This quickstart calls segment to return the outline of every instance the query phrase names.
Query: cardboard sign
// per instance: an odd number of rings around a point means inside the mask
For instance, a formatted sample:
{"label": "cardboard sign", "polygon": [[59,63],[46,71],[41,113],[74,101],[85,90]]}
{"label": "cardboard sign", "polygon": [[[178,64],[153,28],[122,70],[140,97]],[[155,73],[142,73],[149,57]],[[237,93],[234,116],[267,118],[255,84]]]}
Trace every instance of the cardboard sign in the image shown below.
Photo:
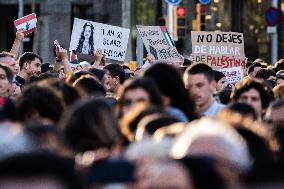
{"label": "cardboard sign", "polygon": [[238,82],[243,78],[244,74],[243,68],[241,67],[234,67],[230,68],[226,68],[217,70],[223,72],[226,77],[228,83],[233,84],[237,83]]}
{"label": "cardboard sign", "polygon": [[194,63],[205,63],[209,65],[215,69],[220,69],[227,68],[238,67],[240,66],[244,68],[247,61],[244,51],[244,39],[242,33],[230,32],[217,32],[191,31],[192,47],[192,54]]}
{"label": "cardboard sign", "polygon": [[77,54],[85,54],[89,55],[94,56],[96,51],[98,48],[102,49],[105,56],[107,58],[120,61],[124,61],[126,52],[127,46],[130,30],[125,28],[103,24],[75,18],[74,21],[70,45],[70,49],[75,50]]}
{"label": "cardboard sign", "polygon": [[146,48],[148,53],[152,55],[155,59],[161,61],[161,62],[174,63],[178,62],[180,59],[179,54],[165,26],[137,26],[138,33],[142,39],[143,42]]}
{"label": "cardboard sign", "polygon": [[25,16],[14,21],[14,24],[16,31],[22,31],[25,36],[35,31],[37,22],[37,17],[35,13],[32,13],[32,14]]}

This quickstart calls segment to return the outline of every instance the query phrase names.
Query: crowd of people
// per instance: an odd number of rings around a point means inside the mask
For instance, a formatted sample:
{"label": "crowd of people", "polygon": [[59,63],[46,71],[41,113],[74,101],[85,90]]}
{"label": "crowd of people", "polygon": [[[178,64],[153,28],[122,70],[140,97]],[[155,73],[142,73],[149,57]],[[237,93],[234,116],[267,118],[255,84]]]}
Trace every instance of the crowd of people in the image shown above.
{"label": "crowd of people", "polygon": [[206,189],[271,189],[284,187],[284,58],[272,65],[260,59],[248,61],[244,70],[246,75],[237,83],[228,83],[224,74],[204,63],[194,63],[184,59],[180,62],[170,64],[160,63],[147,56],[146,62],[141,68],[131,71],[128,64],[120,63],[107,63],[101,50],[94,52],[95,62],[83,61],[76,65],[69,64],[67,50],[59,46],[54,47],[54,64],[45,63],[40,56],[30,51],[19,55],[18,51],[24,37],[21,32],[17,32],[14,44],[10,52],[0,52],[0,189],[20,188],[25,189],[45,188],[52,189]]}

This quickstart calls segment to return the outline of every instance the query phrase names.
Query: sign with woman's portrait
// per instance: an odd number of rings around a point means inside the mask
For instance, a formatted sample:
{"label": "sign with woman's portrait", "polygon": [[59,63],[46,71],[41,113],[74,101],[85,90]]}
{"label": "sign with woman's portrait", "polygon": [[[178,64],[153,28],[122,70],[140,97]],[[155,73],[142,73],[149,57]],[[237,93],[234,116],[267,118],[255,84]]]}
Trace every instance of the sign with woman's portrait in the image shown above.
{"label": "sign with woman's portrait", "polygon": [[96,51],[98,48],[102,49],[105,56],[107,58],[120,61],[124,61],[126,52],[127,46],[130,30],[128,29],[115,26],[108,25],[75,18],[74,21],[70,45],[70,49],[75,50],[77,54],[82,54],[94,56]]}

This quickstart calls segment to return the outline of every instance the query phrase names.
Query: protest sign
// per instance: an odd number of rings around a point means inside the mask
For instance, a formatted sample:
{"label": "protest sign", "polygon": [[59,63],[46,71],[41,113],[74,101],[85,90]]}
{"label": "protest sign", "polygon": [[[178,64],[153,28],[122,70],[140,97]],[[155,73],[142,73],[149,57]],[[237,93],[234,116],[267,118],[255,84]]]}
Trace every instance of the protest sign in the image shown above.
{"label": "protest sign", "polygon": [[106,58],[120,61],[124,61],[126,52],[129,35],[130,30],[124,28],[93,22],[76,18],[75,17],[74,21],[70,45],[70,49],[75,50],[77,54],[85,54],[94,56],[97,49],[101,48]]}
{"label": "protest sign", "polygon": [[34,30],[35,32],[37,21],[37,17],[35,13],[32,13],[32,14],[25,16],[14,21],[14,24],[16,31],[22,31],[25,36],[33,32]]}
{"label": "protest sign", "polygon": [[217,32],[191,31],[192,47],[192,54],[194,63],[205,63],[209,65],[215,69],[221,69],[225,68],[238,67],[240,66],[244,68],[247,61],[244,51],[244,39],[242,33],[230,32]]}
{"label": "protest sign", "polygon": [[163,62],[174,63],[178,62],[180,58],[177,50],[165,26],[137,26],[138,33],[142,39],[143,42],[146,48],[148,53],[152,55],[155,59]]}
{"label": "protest sign", "polygon": [[240,65],[239,67],[236,67],[226,68],[221,69],[217,70],[223,72],[225,76],[228,83],[233,84],[234,84],[240,81],[243,77],[244,76],[243,69]]}

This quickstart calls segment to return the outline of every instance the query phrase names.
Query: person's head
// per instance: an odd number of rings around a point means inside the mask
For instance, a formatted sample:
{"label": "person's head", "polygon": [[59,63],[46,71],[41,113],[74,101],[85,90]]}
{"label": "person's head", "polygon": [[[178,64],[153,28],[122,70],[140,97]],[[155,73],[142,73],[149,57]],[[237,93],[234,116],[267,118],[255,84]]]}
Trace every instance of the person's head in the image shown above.
{"label": "person's head", "polygon": [[254,120],[257,120],[258,116],[256,113],[255,109],[250,105],[246,103],[238,102],[234,102],[228,105],[228,106],[224,108],[224,112],[225,111],[231,110],[230,111],[238,113],[245,117],[245,116],[249,116],[250,117]]}
{"label": "person's head", "polygon": [[135,80],[129,80],[124,83],[122,89],[119,94],[120,97],[118,101],[118,112],[119,116],[122,116],[132,108],[138,103],[145,103],[149,105],[153,105],[162,106],[162,99],[161,94],[158,88],[158,87],[154,81],[147,77],[142,77],[144,78],[133,79]]}
{"label": "person's head", "polygon": [[96,77],[98,78],[101,83],[103,80],[103,79],[105,72],[104,70],[96,68],[90,68],[89,71],[91,73]]}
{"label": "person's head", "polygon": [[216,87],[216,92],[218,92],[224,89],[228,84],[228,83],[224,74],[225,73],[220,72],[222,71],[213,70],[214,72],[214,79],[217,84]]}
{"label": "person's head", "polygon": [[0,62],[4,64],[9,67],[12,71],[14,75],[17,75],[19,71],[19,66],[17,62],[16,63],[15,55],[11,53],[7,52],[1,52],[0,55]]}
{"label": "person's head", "polygon": [[283,127],[284,121],[284,101],[283,99],[281,100],[277,100],[271,103],[271,104],[268,108],[267,112],[266,113],[265,120],[269,123],[274,125],[275,126],[279,126]]}
{"label": "person's head", "polygon": [[41,73],[41,66],[42,62],[43,62],[41,57],[36,54],[35,54],[31,52],[27,52],[25,53],[19,57],[19,61],[20,71],[25,73],[29,77],[34,75],[37,76]]}
{"label": "person's head", "polygon": [[81,189],[83,188],[78,176],[75,172],[74,165],[70,160],[47,153],[25,153],[21,154],[18,154],[5,158],[0,161],[0,189],[13,189],[17,188],[26,189],[41,189],[45,188],[60,189]]}
{"label": "person's head", "polygon": [[92,74],[88,71],[84,70],[78,70],[80,71],[76,71],[71,74],[66,78],[66,82],[72,85],[74,82],[82,76],[85,75],[90,75]]}
{"label": "person's head", "polygon": [[187,69],[184,74],[184,81],[185,85],[188,90],[189,94],[193,99],[197,107],[201,107],[208,106],[212,103],[213,99],[213,94],[216,88],[216,83],[214,79],[214,73],[211,67],[206,64],[195,64],[187,68]]}
{"label": "person's head", "polygon": [[279,70],[277,71],[281,70],[284,70],[284,59],[280,59],[280,60],[276,62],[275,67]]}
{"label": "person's head", "polygon": [[247,75],[249,75],[251,77],[255,77],[256,73],[262,68],[261,64],[259,62],[255,62],[257,63],[254,63],[250,66],[248,67],[247,71]]}
{"label": "person's head", "polygon": [[220,101],[219,102],[225,105],[229,104],[231,100],[230,97],[233,89],[232,88],[230,85],[227,85],[224,89],[218,92],[215,97],[218,97],[216,98]]}
{"label": "person's head", "polygon": [[258,71],[257,72],[255,76],[255,78],[259,78],[265,80],[275,81],[276,74],[275,71],[274,71],[271,69],[263,68]]}
{"label": "person's head", "polygon": [[279,85],[283,83],[284,83],[284,70],[281,70],[277,72],[276,75],[276,84]]}
{"label": "person's head", "polygon": [[110,106],[105,98],[93,98],[78,102],[70,111],[66,112],[60,124],[64,134],[65,138],[72,149],[76,152],[84,152],[89,150],[108,149],[113,148],[116,143],[120,140],[120,134],[117,121],[114,114],[112,107]]}
{"label": "person's head", "polygon": [[167,106],[179,109],[180,110],[187,116],[189,120],[193,120],[197,117],[196,113],[195,106],[193,99],[189,97],[187,90],[185,88],[182,78],[182,76],[178,70],[173,66],[168,64],[162,63],[157,63],[153,65],[150,68],[145,71],[144,75],[153,79],[157,84],[162,94],[163,100],[164,105]]}
{"label": "person's head", "polygon": [[13,74],[13,73],[9,67],[0,63],[0,96],[7,97],[11,94],[12,90]]}
{"label": "person's head", "polygon": [[190,123],[183,133],[178,136],[174,142],[171,151],[171,155],[175,158],[180,159],[186,156],[191,157],[197,156],[208,157],[212,157],[215,161],[215,165],[219,173],[225,178],[226,182],[232,184],[236,184],[238,181],[238,176],[246,171],[251,165],[251,161],[249,153],[247,144],[243,139],[231,126],[219,121],[211,119],[205,118],[200,119],[200,120]]}
{"label": "person's head", "polygon": [[112,92],[117,93],[120,86],[124,83],[125,79],[125,72],[122,66],[116,63],[111,63],[113,64],[109,64],[104,67],[105,73],[103,81],[103,84],[106,89],[108,92]]}
{"label": "person's head", "polygon": [[63,107],[61,99],[57,96],[53,90],[46,87],[43,87],[34,85],[30,85],[30,86],[24,89],[22,95],[17,98],[16,100],[16,104],[19,115],[19,119],[24,122],[29,122],[38,121],[43,122],[54,123],[58,122],[61,116],[62,110],[63,112]]}
{"label": "person's head", "polygon": [[53,66],[49,63],[43,63],[41,66],[41,73],[44,73],[49,72],[53,70]]}
{"label": "person's head", "polygon": [[273,92],[275,96],[276,99],[284,99],[284,83],[283,83],[279,85],[277,85],[277,86],[273,88]]}
{"label": "person's head", "polygon": [[272,91],[270,87],[264,81],[260,80],[253,79],[249,77],[247,77],[240,81],[236,86],[232,93],[231,98],[234,101],[242,102],[247,103],[252,106],[255,110],[258,116],[261,117],[266,110],[269,105],[269,104],[274,98],[273,92]]}
{"label": "person's head", "polygon": [[78,92],[74,87],[67,83],[61,80],[55,79],[47,79],[42,81],[41,81],[38,83],[36,83],[40,86],[44,86],[52,88],[57,93],[59,97],[63,100],[65,107],[68,107],[74,104],[80,97]]}
{"label": "person's head", "polygon": [[73,83],[73,86],[78,90],[82,97],[89,97],[93,95],[100,96],[104,96],[106,95],[106,91],[103,85],[94,77],[90,75],[85,75],[83,76],[82,76]]}
{"label": "person's head", "polygon": [[83,62],[78,63],[82,66],[83,70],[87,70],[88,71],[91,66],[91,64],[90,63],[86,61],[81,61]]}

